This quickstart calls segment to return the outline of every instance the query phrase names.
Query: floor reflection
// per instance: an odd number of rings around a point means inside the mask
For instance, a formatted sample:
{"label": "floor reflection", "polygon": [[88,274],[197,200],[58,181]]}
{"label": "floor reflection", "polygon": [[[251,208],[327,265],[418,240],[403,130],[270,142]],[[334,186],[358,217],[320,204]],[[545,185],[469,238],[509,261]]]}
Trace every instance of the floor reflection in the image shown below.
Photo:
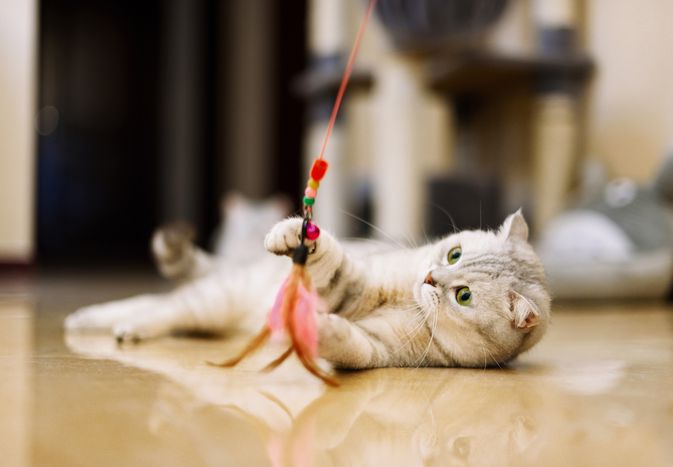
{"label": "floor reflection", "polygon": [[[512,465],[661,465],[673,458],[665,439],[671,432],[670,425],[661,432],[656,427],[673,419],[673,413],[661,417],[661,408],[669,404],[673,412],[673,398],[669,395],[657,401],[643,399],[633,378],[642,370],[638,360],[604,359],[599,355],[561,361],[557,357],[525,359],[511,368],[488,370],[442,369],[390,369],[340,374],[342,388],[328,389],[307,374],[294,362],[289,362],[272,374],[261,374],[256,371],[275,355],[273,348],[233,371],[209,367],[203,362],[230,355],[240,343],[174,338],[121,349],[108,337],[70,335],[65,338],[70,350],[88,358],[109,359],[164,376],[147,422],[152,433],[176,432],[192,441],[207,465],[223,464],[223,452],[230,463],[235,453],[243,453],[246,465],[264,464],[302,466],[381,465],[391,466]],[[671,371],[659,375],[658,387],[671,381]]]}

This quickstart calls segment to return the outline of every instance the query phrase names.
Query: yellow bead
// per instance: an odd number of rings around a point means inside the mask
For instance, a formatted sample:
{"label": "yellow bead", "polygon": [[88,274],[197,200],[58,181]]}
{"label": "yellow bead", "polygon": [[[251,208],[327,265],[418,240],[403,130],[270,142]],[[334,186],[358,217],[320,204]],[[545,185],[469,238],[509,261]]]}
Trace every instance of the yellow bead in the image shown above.
{"label": "yellow bead", "polygon": [[311,178],[310,180],[309,178],[308,185],[309,187],[315,189],[313,190],[317,190],[320,184],[319,182]]}

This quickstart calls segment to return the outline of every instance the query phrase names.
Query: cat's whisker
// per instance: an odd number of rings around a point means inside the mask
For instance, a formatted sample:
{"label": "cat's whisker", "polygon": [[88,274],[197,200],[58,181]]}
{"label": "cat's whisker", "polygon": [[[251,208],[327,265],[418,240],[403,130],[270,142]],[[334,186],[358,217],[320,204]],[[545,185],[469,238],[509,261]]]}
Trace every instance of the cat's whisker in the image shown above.
{"label": "cat's whisker", "polygon": [[[398,353],[403,350],[407,348],[412,342],[415,336],[418,334],[425,324],[425,322],[429,318],[426,316],[425,320],[420,321],[415,327],[408,332],[405,336],[407,339],[406,343],[397,349],[394,353]],[[414,319],[421,318],[422,312],[413,317]]]}
{"label": "cat's whisker", "polygon": [[419,245],[419,239],[410,234],[406,235],[408,236],[410,244],[413,245],[414,248],[418,248],[422,245]]}
{"label": "cat's whisker", "polygon": [[[412,316],[411,320],[414,321],[423,317],[423,315],[422,311],[418,311]],[[420,324],[423,321],[418,321],[416,325]]]}
{"label": "cat's whisker", "polygon": [[420,307],[419,305],[415,304],[411,305],[406,308],[400,308],[399,311],[404,313],[405,312],[409,312],[416,311],[418,316],[423,311]]}
{"label": "cat's whisker", "polygon": [[425,314],[423,309],[419,307],[418,311],[412,318],[412,320],[423,318],[423,315],[425,315],[425,319],[423,319],[417,323],[415,327],[410,330],[404,337],[407,339],[405,343],[393,352],[396,354],[407,348],[412,342],[414,338],[420,331],[425,324],[429,316]]}
{"label": "cat's whisker", "polygon": [[359,243],[370,243],[376,245],[387,246],[390,244],[384,240],[379,239],[375,238],[355,237],[346,237],[341,240],[356,242]]}
{"label": "cat's whisker", "polygon": [[423,363],[425,359],[428,354],[432,344],[434,340],[434,337],[438,320],[438,314],[436,309],[434,315],[434,320],[430,335],[429,341],[421,357],[417,363],[417,368]]}
{"label": "cat's whisker", "polygon": [[418,246],[417,242],[416,242],[411,234],[407,233],[404,236],[408,244],[413,248],[417,248]]}
{"label": "cat's whisker", "polygon": [[425,355],[423,357],[423,361],[424,361],[431,347],[431,346],[434,342],[434,338],[436,331],[438,322],[438,318],[439,314],[436,309],[435,314],[434,312],[435,317],[429,343],[428,346],[425,351]]}
{"label": "cat's whisker", "polygon": [[486,371],[487,367],[487,358],[485,345],[482,342],[481,348],[482,346],[482,352],[484,360],[483,372],[484,371]]}
{"label": "cat's whisker", "polygon": [[339,210],[344,214],[358,221],[359,221],[375,230],[381,234],[390,241],[397,246],[401,248],[408,248],[392,236],[379,227],[363,219],[356,215],[344,210]]}
{"label": "cat's whisker", "polygon": [[452,233],[455,233],[459,231],[452,216],[451,215],[447,210],[440,205],[436,203],[430,202],[427,203],[432,207],[437,209],[441,212],[446,215],[451,223],[451,224],[453,231]]}
{"label": "cat's whisker", "polygon": [[426,241],[426,244],[432,243],[429,238],[427,234],[426,228],[422,227],[421,226],[422,232]]}
{"label": "cat's whisker", "polygon": [[407,245],[412,248],[416,248],[418,247],[417,243],[412,236],[409,231],[406,231],[406,232],[402,234]]}
{"label": "cat's whisker", "polygon": [[420,320],[410,329],[406,330],[402,337],[402,338],[406,340],[403,346],[398,349],[397,352],[403,349],[407,346],[420,330],[424,326],[424,322],[421,318],[421,316],[417,316],[413,318]]}
{"label": "cat's whisker", "polygon": [[422,310],[418,310],[412,317],[411,320],[414,321],[423,317],[423,312]]}
{"label": "cat's whisker", "polygon": [[503,369],[502,368],[498,361],[493,356],[491,352],[486,349],[489,354],[489,355],[494,362],[498,367],[499,369]]}

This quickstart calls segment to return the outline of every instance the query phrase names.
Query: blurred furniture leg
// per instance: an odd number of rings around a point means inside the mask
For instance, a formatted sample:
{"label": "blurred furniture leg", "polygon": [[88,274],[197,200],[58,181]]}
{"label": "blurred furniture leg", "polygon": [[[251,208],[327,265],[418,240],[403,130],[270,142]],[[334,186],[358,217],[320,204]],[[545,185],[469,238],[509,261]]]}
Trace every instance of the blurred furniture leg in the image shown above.
{"label": "blurred furniture leg", "polygon": [[[557,75],[552,76],[543,74],[539,77],[538,87],[541,91],[536,104],[534,122],[534,141],[533,145],[534,157],[534,228],[538,233],[549,220],[561,211],[564,206],[574,173],[579,147],[579,117],[576,83],[570,76]],[[576,35],[578,11],[578,0],[535,0],[533,12],[537,31],[538,48],[543,57],[556,58],[572,55],[576,48]]]}
{"label": "blurred furniture leg", "polygon": [[424,155],[417,152],[418,147],[423,147],[422,140],[425,134],[422,122],[422,108],[424,101],[424,86],[419,74],[418,64],[410,59],[391,55],[382,61],[376,72],[372,121],[374,166],[373,173],[373,190],[374,222],[386,235],[398,240],[418,240],[422,234],[425,199]]}
{"label": "blurred furniture leg", "polygon": [[201,83],[202,57],[199,51],[204,47],[201,43],[203,39],[199,26],[204,13],[205,3],[201,1],[184,2],[177,0],[168,1],[166,10],[164,43],[165,51],[162,57],[162,65],[164,78],[162,91],[164,104],[163,113],[161,150],[163,158],[159,166],[161,171],[161,223],[182,219],[200,225],[200,206],[203,202],[199,185],[200,159],[194,155],[199,153],[203,143],[199,130],[204,125],[201,93]]}
{"label": "blurred furniture leg", "polygon": [[575,99],[571,96],[560,93],[555,94],[551,93],[539,97],[536,105],[534,123],[534,143],[533,147],[534,159],[534,219],[536,231],[539,232],[548,221],[561,211],[565,204],[567,192],[572,180],[577,150],[578,122]]}
{"label": "blurred furniture leg", "polygon": [[227,61],[224,66],[228,73],[229,82],[223,93],[225,136],[223,147],[225,162],[220,184],[252,198],[262,198],[269,195],[272,190],[272,170],[267,169],[273,166],[273,134],[275,123],[275,93],[272,79],[276,72],[273,55],[274,27],[274,14],[277,3],[264,0],[230,0],[223,3],[222,20],[229,32],[223,36],[222,47]]}

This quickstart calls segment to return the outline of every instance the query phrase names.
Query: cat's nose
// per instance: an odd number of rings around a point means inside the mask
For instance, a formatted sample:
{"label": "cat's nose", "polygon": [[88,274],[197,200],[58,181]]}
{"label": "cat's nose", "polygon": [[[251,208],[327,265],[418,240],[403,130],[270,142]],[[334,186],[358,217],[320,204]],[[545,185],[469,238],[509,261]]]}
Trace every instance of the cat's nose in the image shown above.
{"label": "cat's nose", "polygon": [[424,284],[426,284],[430,285],[434,287],[435,286],[435,282],[432,276],[432,272],[428,272],[424,280]]}

